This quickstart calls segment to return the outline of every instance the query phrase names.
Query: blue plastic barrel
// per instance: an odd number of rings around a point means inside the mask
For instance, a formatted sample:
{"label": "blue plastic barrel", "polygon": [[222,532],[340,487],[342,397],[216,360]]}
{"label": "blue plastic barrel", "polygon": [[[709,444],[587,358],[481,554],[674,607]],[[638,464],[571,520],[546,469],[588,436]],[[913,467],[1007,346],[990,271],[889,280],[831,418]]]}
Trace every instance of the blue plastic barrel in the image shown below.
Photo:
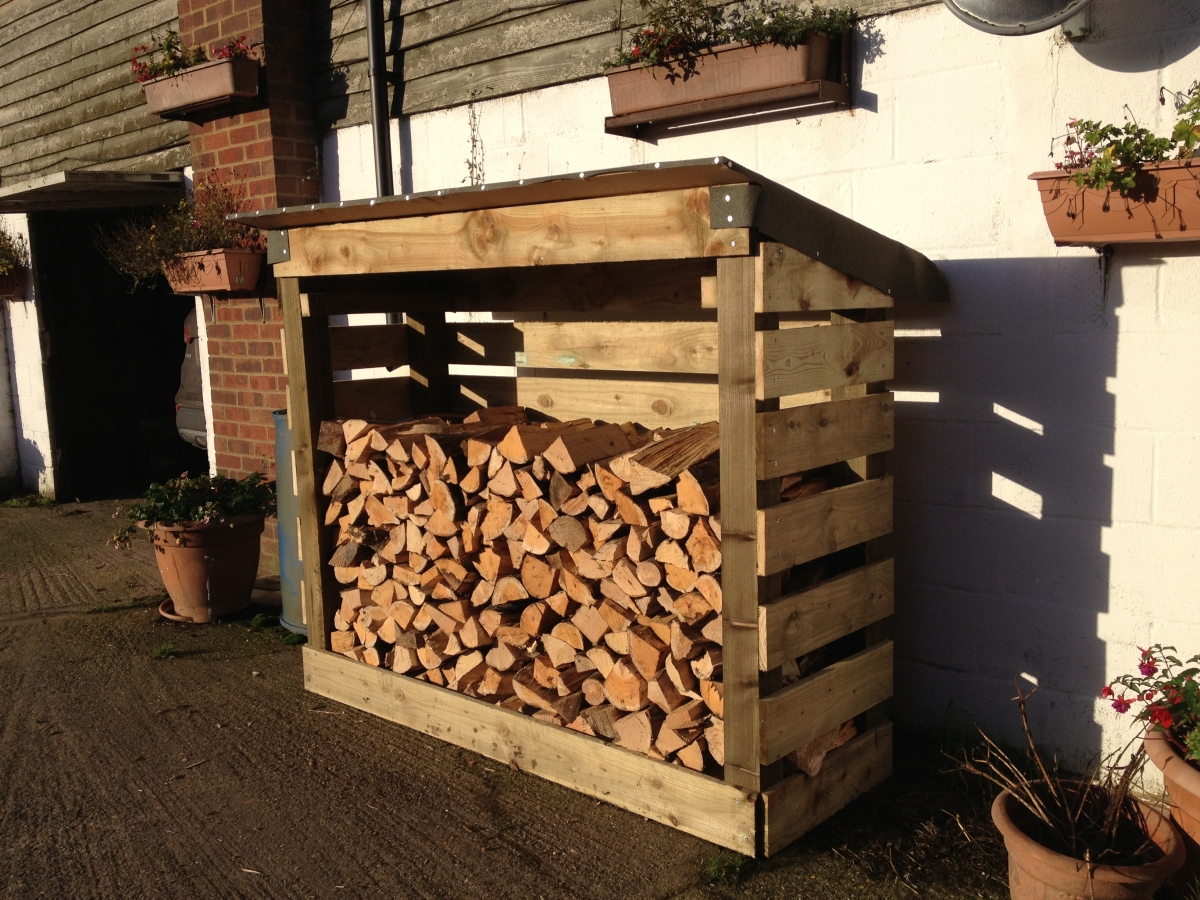
{"label": "blue plastic barrel", "polygon": [[293,441],[286,410],[273,411],[275,427],[276,477],[278,525],[278,541],[282,610],[280,621],[283,626],[295,633],[307,635],[301,593],[302,575],[298,544],[298,499],[295,493],[295,480],[293,470]]}

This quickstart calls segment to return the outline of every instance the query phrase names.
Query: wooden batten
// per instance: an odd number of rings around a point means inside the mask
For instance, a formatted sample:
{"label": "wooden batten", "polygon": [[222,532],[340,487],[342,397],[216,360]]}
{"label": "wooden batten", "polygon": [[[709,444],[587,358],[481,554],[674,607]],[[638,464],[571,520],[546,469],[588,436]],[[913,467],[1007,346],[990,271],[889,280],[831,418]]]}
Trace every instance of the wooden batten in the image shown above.
{"label": "wooden batten", "polygon": [[757,260],[760,275],[759,288],[756,294],[756,311],[780,313],[888,308],[894,306],[893,297],[846,275],[783,244],[763,242]]}
{"label": "wooden batten", "polygon": [[335,371],[380,367],[395,369],[408,364],[407,327],[402,324],[330,327],[329,334],[331,367]]}
{"label": "wooden batten", "polygon": [[759,701],[759,714],[761,722],[761,762],[773,762],[804,746],[817,737],[890,698],[893,691],[893,646],[891,641],[884,641],[827,667]]}
{"label": "wooden batten", "polygon": [[289,230],[291,260],[275,264],[276,277],[296,277],[432,271],[737,256],[750,253],[749,228],[710,229],[708,188],[624,196],[619,204],[606,200],[579,200],[412,218],[334,224]]}
{"label": "wooden batten", "polygon": [[756,418],[758,456],[757,469],[759,479],[778,477],[891,450],[894,442],[894,394],[884,393],[867,395],[857,398],[791,407],[778,411],[760,413]]}
{"label": "wooden batten", "polygon": [[397,421],[410,417],[413,409],[410,393],[410,380],[407,376],[335,381],[332,385],[335,415],[343,419],[358,418],[380,422]]}
{"label": "wooden batten", "polygon": [[892,773],[893,726],[885,721],[828,754],[817,776],[811,777],[803,773],[795,775],[764,793],[762,851],[767,857],[775,854],[837,812],[862,794],[886,780]]}
{"label": "wooden batten", "polygon": [[893,520],[893,485],[891,475],[828,490],[758,511],[758,575],[769,575],[828,554],[891,533]]}
{"label": "wooden batten", "polygon": [[878,322],[832,325],[825,327],[783,329],[758,333],[758,365],[756,375],[756,392],[759,400],[824,389],[887,381],[894,377],[894,353],[893,322]]}
{"label": "wooden batten", "polygon": [[891,615],[894,608],[894,560],[886,559],[845,573],[801,593],[791,595],[759,607],[760,670],[768,671]]}
{"label": "wooden batten", "polygon": [[680,766],[665,765],[640,754],[450,691],[385,670],[366,666],[336,654],[304,648],[305,687],[310,691],[476,752],[739,852],[754,853],[756,801],[745,791]]}
{"label": "wooden batten", "polygon": [[533,368],[559,368],[581,370],[657,372],[717,375],[717,326],[715,322],[595,322],[579,323],[523,322],[514,326],[524,335],[523,348],[515,356],[515,365]]}

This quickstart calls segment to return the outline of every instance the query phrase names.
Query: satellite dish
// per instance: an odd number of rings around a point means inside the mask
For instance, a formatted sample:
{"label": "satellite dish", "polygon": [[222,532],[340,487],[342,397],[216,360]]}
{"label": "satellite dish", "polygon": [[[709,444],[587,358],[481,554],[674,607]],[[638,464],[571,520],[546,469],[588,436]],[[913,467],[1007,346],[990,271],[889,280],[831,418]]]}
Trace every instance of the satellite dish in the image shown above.
{"label": "satellite dish", "polygon": [[1048,30],[1063,23],[1088,7],[1093,0],[944,0],[946,6],[959,18],[973,27],[992,34],[1003,35],[1026,35]]}

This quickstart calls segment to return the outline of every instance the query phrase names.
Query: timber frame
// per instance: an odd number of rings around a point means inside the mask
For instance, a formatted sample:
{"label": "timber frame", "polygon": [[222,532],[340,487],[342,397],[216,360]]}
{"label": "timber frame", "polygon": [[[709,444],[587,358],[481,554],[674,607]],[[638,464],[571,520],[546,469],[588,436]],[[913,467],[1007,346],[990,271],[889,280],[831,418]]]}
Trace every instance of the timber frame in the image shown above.
{"label": "timber frame", "polygon": [[[507,763],[748,855],[775,853],[891,773],[891,726],[881,708],[892,692],[892,648],[886,623],[893,610],[892,485],[885,459],[894,442],[892,304],[948,299],[944,276],[926,257],[719,157],[502,185],[242,215],[268,230],[283,312],[308,644],[304,653],[305,685],[310,690]],[[328,559],[331,541],[319,487],[329,460],[315,449],[320,423],[339,416],[384,420],[516,402],[553,420],[587,417],[670,427],[715,419],[721,422],[725,731],[723,780],[662,762],[327,650],[337,593]],[[853,717],[860,735],[832,752],[815,778],[788,768],[787,755]],[[833,464],[846,470],[845,482],[812,496],[781,500],[782,477]],[[362,312],[405,313],[403,323],[357,328],[330,326],[330,316]],[[829,663],[784,687],[781,664],[824,647]],[[409,365],[409,376],[334,381],[335,370]],[[455,372],[460,364],[506,367],[483,375]],[[469,311],[493,312],[494,321],[458,321]]]}

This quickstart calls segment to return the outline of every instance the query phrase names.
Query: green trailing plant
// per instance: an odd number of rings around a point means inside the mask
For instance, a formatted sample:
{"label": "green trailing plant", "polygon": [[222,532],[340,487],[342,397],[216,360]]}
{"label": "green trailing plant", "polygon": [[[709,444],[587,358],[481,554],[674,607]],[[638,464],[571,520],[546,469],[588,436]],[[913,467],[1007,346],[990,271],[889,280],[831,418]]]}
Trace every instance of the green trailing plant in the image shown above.
{"label": "green trailing plant", "polygon": [[120,220],[110,228],[96,230],[94,244],[116,270],[131,280],[131,291],[154,285],[161,272],[185,281],[195,263],[181,255],[194,252],[222,249],[263,249],[263,239],[260,230],[225,219],[229,215],[244,211],[247,206],[241,191],[228,183],[210,181],[197,184],[190,197],[147,213],[136,213]]}
{"label": "green trailing plant", "polygon": [[[192,523],[224,523],[242,516],[269,516],[275,513],[276,501],[273,483],[265,481],[262,473],[253,473],[240,480],[219,476],[202,475],[190,477],[186,473],[163,484],[151,484],[143,501],[128,508],[124,513],[132,524],[119,530],[108,540],[114,546],[128,546],[140,527],[149,531],[155,524],[168,526]],[[122,514],[119,508],[113,518]]]}
{"label": "green trailing plant", "polygon": [[647,18],[643,26],[629,32],[629,45],[608,62],[608,66],[642,64],[665,67],[669,80],[687,79],[696,74],[699,58],[722,46],[739,43],[755,46],[771,44],[794,47],[804,44],[816,33],[841,34],[852,30],[857,14],[850,8],[826,8],[817,3],[806,9],[773,0],[752,0],[726,7],[712,5],[704,0],[639,0]]}
{"label": "green trailing plant", "polygon": [[1118,714],[1124,714],[1137,706],[1134,719],[1162,729],[1170,743],[1186,758],[1194,763],[1200,763],[1200,685],[1196,680],[1200,673],[1200,655],[1181,661],[1174,647],[1157,644],[1141,650],[1136,672],[1120,676],[1102,690],[1101,697],[1110,701]]}
{"label": "green trailing plant", "polygon": [[30,263],[28,245],[23,235],[9,231],[0,223],[0,275],[6,276],[21,270],[28,269]]}

